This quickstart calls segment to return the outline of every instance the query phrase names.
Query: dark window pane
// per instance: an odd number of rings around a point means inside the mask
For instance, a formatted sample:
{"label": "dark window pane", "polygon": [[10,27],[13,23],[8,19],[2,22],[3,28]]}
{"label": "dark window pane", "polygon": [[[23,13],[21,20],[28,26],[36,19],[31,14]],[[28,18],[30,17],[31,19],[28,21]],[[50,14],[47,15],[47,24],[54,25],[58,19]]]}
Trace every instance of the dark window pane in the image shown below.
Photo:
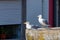
{"label": "dark window pane", "polygon": [[13,25],[1,25],[0,28],[0,39],[3,39],[3,37],[1,37],[5,35],[5,38],[4,39],[18,39],[20,35],[20,29],[21,25],[20,24],[17,24]]}

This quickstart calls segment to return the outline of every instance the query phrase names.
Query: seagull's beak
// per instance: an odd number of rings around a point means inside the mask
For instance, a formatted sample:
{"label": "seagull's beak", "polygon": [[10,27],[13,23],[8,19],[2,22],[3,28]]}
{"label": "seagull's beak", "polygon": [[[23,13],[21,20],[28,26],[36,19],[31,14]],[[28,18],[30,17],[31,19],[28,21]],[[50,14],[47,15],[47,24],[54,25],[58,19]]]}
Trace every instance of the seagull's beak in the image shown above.
{"label": "seagull's beak", "polygon": [[23,23],[26,24],[26,22]]}

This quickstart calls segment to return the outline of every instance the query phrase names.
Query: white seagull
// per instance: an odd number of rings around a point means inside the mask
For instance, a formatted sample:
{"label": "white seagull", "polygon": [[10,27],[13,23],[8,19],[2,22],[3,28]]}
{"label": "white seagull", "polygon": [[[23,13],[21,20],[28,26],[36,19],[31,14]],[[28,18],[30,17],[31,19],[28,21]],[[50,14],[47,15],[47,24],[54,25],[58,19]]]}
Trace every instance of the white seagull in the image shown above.
{"label": "white seagull", "polygon": [[31,29],[32,28],[32,24],[31,26],[29,22],[24,22],[25,25],[26,23],[26,29]]}
{"label": "white seagull", "polygon": [[49,25],[48,25],[48,21],[47,20],[42,18],[42,15],[38,15],[38,19],[39,23],[44,27],[47,26],[51,26]]}

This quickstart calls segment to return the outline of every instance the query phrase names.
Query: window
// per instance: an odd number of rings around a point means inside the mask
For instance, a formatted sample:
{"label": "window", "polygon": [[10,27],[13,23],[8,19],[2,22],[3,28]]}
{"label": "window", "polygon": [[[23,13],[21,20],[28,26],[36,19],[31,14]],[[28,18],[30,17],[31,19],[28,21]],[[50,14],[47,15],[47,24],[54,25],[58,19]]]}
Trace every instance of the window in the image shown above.
{"label": "window", "polygon": [[[15,25],[11,24],[13,25],[0,25],[0,39],[4,39],[3,38],[6,39],[19,39],[19,38],[21,35],[20,30],[21,32],[21,25],[19,24],[13,24]],[[4,38],[3,36],[4,36],[6,37]],[[1,34],[5,34],[3,35]]]}

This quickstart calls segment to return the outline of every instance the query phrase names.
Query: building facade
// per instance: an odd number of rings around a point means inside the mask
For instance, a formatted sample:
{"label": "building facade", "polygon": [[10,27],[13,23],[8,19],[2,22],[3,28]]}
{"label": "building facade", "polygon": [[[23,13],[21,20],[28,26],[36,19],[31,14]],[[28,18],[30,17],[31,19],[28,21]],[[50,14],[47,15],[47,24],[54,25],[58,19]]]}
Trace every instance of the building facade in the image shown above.
{"label": "building facade", "polygon": [[[53,0],[0,0],[0,25],[4,25],[4,26],[8,25],[8,26],[16,24],[14,25],[19,25],[16,27],[19,27],[15,30],[17,30],[16,33],[20,39],[21,36],[21,40],[24,40],[25,38],[25,25],[23,24],[25,21],[29,21],[31,24],[40,26],[39,21],[38,23],[37,16],[40,14],[42,14],[44,19],[47,19],[48,20],[50,25],[52,25],[49,27],[55,27],[53,26],[57,23],[54,22],[57,22],[55,18],[53,17],[57,17],[53,15],[57,15],[55,13],[56,10],[54,9],[57,7],[54,7],[54,3],[57,3]],[[55,24],[54,25],[54,23],[55,23]],[[15,27],[11,26],[14,27],[12,29]],[[19,29],[18,30],[18,28],[19,28]],[[17,33],[17,31],[18,31],[18,32]],[[19,37],[19,35],[20,35],[20,36]],[[15,38],[16,38],[16,37],[15,36]],[[23,38],[22,39],[22,37],[23,37]]]}

